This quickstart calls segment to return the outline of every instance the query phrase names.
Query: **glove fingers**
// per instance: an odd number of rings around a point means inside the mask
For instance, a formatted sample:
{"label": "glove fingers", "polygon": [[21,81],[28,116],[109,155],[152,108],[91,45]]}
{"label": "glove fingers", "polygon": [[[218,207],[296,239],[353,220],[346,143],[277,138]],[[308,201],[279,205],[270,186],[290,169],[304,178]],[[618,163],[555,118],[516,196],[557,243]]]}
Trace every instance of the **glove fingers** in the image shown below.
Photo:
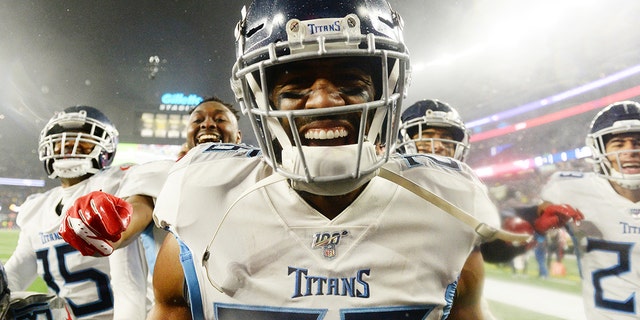
{"label": "glove fingers", "polygon": [[74,231],[75,235],[81,239],[91,248],[95,249],[99,253],[104,256],[109,255],[113,252],[112,246],[106,241],[101,239],[89,228],[85,224],[81,219],[70,217],[68,217],[66,222],[69,226]]}
{"label": "glove fingers", "polygon": [[67,223],[66,218],[60,226],[59,233],[64,240],[75,248],[80,251],[82,255],[87,256],[91,256],[95,253],[95,249],[87,244],[87,243],[75,234],[73,230],[71,230],[67,227]]}
{"label": "glove fingers", "polygon": [[118,214],[116,208],[111,200],[105,196],[107,193],[97,192],[92,192],[87,196],[86,201],[81,207],[86,208],[85,210],[78,210],[79,216],[92,230],[95,234],[99,234],[111,241],[115,241],[119,240],[121,232],[125,230],[122,220]]}

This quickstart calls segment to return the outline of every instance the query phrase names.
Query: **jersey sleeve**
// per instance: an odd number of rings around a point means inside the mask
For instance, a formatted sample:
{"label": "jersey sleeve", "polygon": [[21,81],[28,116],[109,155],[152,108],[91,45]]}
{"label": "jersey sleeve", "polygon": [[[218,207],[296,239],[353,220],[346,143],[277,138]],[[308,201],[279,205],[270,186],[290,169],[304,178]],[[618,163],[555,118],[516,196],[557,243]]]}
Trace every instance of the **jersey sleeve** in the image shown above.
{"label": "jersey sleeve", "polygon": [[34,251],[29,241],[28,236],[25,231],[20,231],[17,245],[13,253],[5,265],[10,291],[23,291],[37,278],[37,259]]}
{"label": "jersey sleeve", "polygon": [[572,203],[571,198],[566,197],[571,195],[565,191],[568,189],[580,188],[580,185],[574,185],[585,177],[584,174],[577,172],[555,172],[549,179],[542,189],[540,195],[541,199],[545,201],[558,204],[565,203]]}
{"label": "jersey sleeve", "polygon": [[117,196],[124,198],[136,195],[145,195],[153,198],[157,198],[171,168],[176,163],[171,160],[159,160],[135,166],[127,170],[117,193]]}

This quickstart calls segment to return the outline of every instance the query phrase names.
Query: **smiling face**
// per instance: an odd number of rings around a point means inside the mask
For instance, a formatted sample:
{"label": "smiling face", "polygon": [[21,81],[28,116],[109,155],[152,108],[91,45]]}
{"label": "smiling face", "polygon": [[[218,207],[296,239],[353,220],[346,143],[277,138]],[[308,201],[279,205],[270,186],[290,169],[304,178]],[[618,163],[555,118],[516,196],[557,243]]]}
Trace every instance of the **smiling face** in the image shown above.
{"label": "smiling face", "polygon": [[238,126],[238,122],[235,116],[226,106],[219,102],[213,101],[207,101],[197,106],[192,112],[189,119],[189,123],[187,131],[187,146],[189,150],[200,143],[211,142],[236,143],[241,143],[241,135]]}
{"label": "smiling face", "polygon": [[431,154],[431,153],[446,157],[453,157],[455,150],[455,144],[453,141],[453,136],[450,130],[443,128],[431,127],[433,128],[428,128],[417,134],[412,137],[414,141],[418,152],[421,153]]}
{"label": "smiling face", "polygon": [[621,173],[626,175],[635,174],[640,174],[640,133],[635,132],[631,133],[623,133],[614,135],[605,145],[608,160],[610,161],[612,168]]}
{"label": "smiling face", "polygon": [[[277,69],[278,75],[271,91],[270,99],[277,110],[307,110],[359,104],[372,101],[375,93],[370,67],[367,63],[361,63],[362,59],[356,60],[345,58],[328,59],[296,62]],[[351,112],[338,114],[298,117],[294,117],[294,123],[301,140],[302,145],[309,146],[333,146],[353,144],[358,143],[358,133],[361,112]],[[288,119],[283,119],[282,124],[292,141],[291,124]]]}

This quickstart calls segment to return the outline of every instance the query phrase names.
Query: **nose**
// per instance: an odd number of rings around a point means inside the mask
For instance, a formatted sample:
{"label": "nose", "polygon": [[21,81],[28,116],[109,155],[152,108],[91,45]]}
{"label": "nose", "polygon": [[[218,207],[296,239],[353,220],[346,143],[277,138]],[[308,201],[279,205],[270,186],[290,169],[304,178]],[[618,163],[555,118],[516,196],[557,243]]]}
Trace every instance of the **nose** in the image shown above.
{"label": "nose", "polygon": [[305,108],[307,109],[322,108],[338,106],[344,106],[346,103],[340,93],[339,89],[331,82],[325,79],[317,79],[310,88],[311,92],[308,97],[306,103]]}
{"label": "nose", "polygon": [[201,122],[200,127],[203,129],[215,128],[217,126],[215,120],[211,117],[207,117],[204,119],[205,120]]}

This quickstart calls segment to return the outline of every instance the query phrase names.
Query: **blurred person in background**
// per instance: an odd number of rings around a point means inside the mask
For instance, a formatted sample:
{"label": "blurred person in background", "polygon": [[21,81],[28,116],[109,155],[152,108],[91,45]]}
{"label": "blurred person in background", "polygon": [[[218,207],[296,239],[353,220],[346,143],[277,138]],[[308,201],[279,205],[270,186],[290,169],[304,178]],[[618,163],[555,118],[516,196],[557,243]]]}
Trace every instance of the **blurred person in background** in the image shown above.
{"label": "blurred person in background", "polygon": [[591,149],[592,155],[593,172],[556,172],[541,191],[541,198],[545,201],[537,207],[539,216],[534,225],[539,232],[544,233],[555,228],[565,227],[573,240],[582,277],[582,285],[585,313],[589,319],[638,319],[640,315],[639,297],[640,275],[637,271],[640,260],[640,237],[638,237],[640,226],[640,103],[633,101],[619,101],[606,106],[592,119],[586,139],[586,145]]}
{"label": "blurred person in background", "polygon": [[[402,154],[428,154],[451,158],[464,162],[470,150],[469,133],[458,111],[447,103],[433,99],[425,99],[416,102],[405,110],[402,114],[399,130],[399,140],[397,151]],[[460,307],[464,306],[469,309],[475,309],[475,314],[482,313],[485,319],[494,319],[486,302],[482,297],[484,282],[484,261],[480,246],[476,246],[470,254],[466,261],[461,274],[457,290],[456,297],[465,297],[465,299],[455,299],[451,313],[454,318]],[[503,228],[510,229],[517,232],[527,230],[532,233],[533,229],[528,222],[521,220],[510,220],[510,222],[503,224]],[[490,258],[496,262],[505,262],[510,260],[514,257],[505,256],[498,258]],[[494,254],[496,249],[487,249],[492,256],[502,256],[503,253]],[[525,246],[516,246],[523,250]],[[515,250],[511,255],[516,255]]]}
{"label": "blurred person in background", "polygon": [[[64,213],[73,206],[76,198],[93,191],[116,192],[127,167],[109,167],[116,153],[119,132],[103,112],[91,106],[73,106],[55,114],[41,131],[39,141],[39,157],[49,178],[58,180],[61,185],[46,192],[32,195],[21,206],[16,220],[20,230],[17,247],[5,265],[10,291],[24,291],[38,275],[46,282],[50,292],[66,299],[75,317],[79,319],[128,319],[127,310],[138,307],[130,304],[131,292],[123,291],[111,276],[114,269],[125,270],[132,276],[128,279],[120,279],[123,283],[127,281],[136,282],[137,265],[111,265],[108,258],[85,256],[66,242],[59,234],[59,228],[74,228],[82,223],[83,215],[67,219]],[[109,205],[126,214],[112,218],[109,232],[118,233],[128,227],[131,205],[117,198],[109,198]],[[125,251],[139,249],[135,243]],[[109,240],[117,241],[120,236],[112,235]],[[120,316],[114,313],[118,308]],[[83,232],[91,233],[89,228]],[[99,250],[108,250],[104,246]]]}
{"label": "blurred person in background", "polygon": [[[139,293],[136,313],[129,309],[130,317],[144,319],[154,300],[152,288],[152,275],[158,250],[168,232],[155,226],[152,219],[152,214],[157,196],[168,174],[169,170],[176,161],[170,160],[159,160],[134,166],[127,170],[119,189],[115,194],[130,204],[133,210],[129,227],[121,232],[117,241],[111,241],[112,234],[96,232],[89,234],[83,232],[84,228],[64,228],[61,232],[62,237],[85,255],[110,255],[111,260],[125,263],[129,260],[134,260],[143,265],[143,272],[148,282],[148,292]],[[239,111],[232,105],[212,96],[204,99],[190,111],[185,148],[185,153],[198,144],[211,142],[220,143],[241,143],[241,133],[238,127]],[[117,207],[109,205],[114,197],[105,191],[91,193],[77,199],[76,204],[66,215],[66,219],[71,220],[81,212],[84,212],[86,223],[85,228],[92,228],[96,230],[109,230],[109,226],[100,224],[115,219],[121,215]],[[135,239],[141,239],[144,249],[138,257],[130,254],[122,254],[115,249],[128,246]],[[136,286],[127,290],[136,290]],[[184,155],[178,154],[179,159]],[[124,287],[132,284],[123,284]],[[97,229],[94,225],[100,225]]]}

